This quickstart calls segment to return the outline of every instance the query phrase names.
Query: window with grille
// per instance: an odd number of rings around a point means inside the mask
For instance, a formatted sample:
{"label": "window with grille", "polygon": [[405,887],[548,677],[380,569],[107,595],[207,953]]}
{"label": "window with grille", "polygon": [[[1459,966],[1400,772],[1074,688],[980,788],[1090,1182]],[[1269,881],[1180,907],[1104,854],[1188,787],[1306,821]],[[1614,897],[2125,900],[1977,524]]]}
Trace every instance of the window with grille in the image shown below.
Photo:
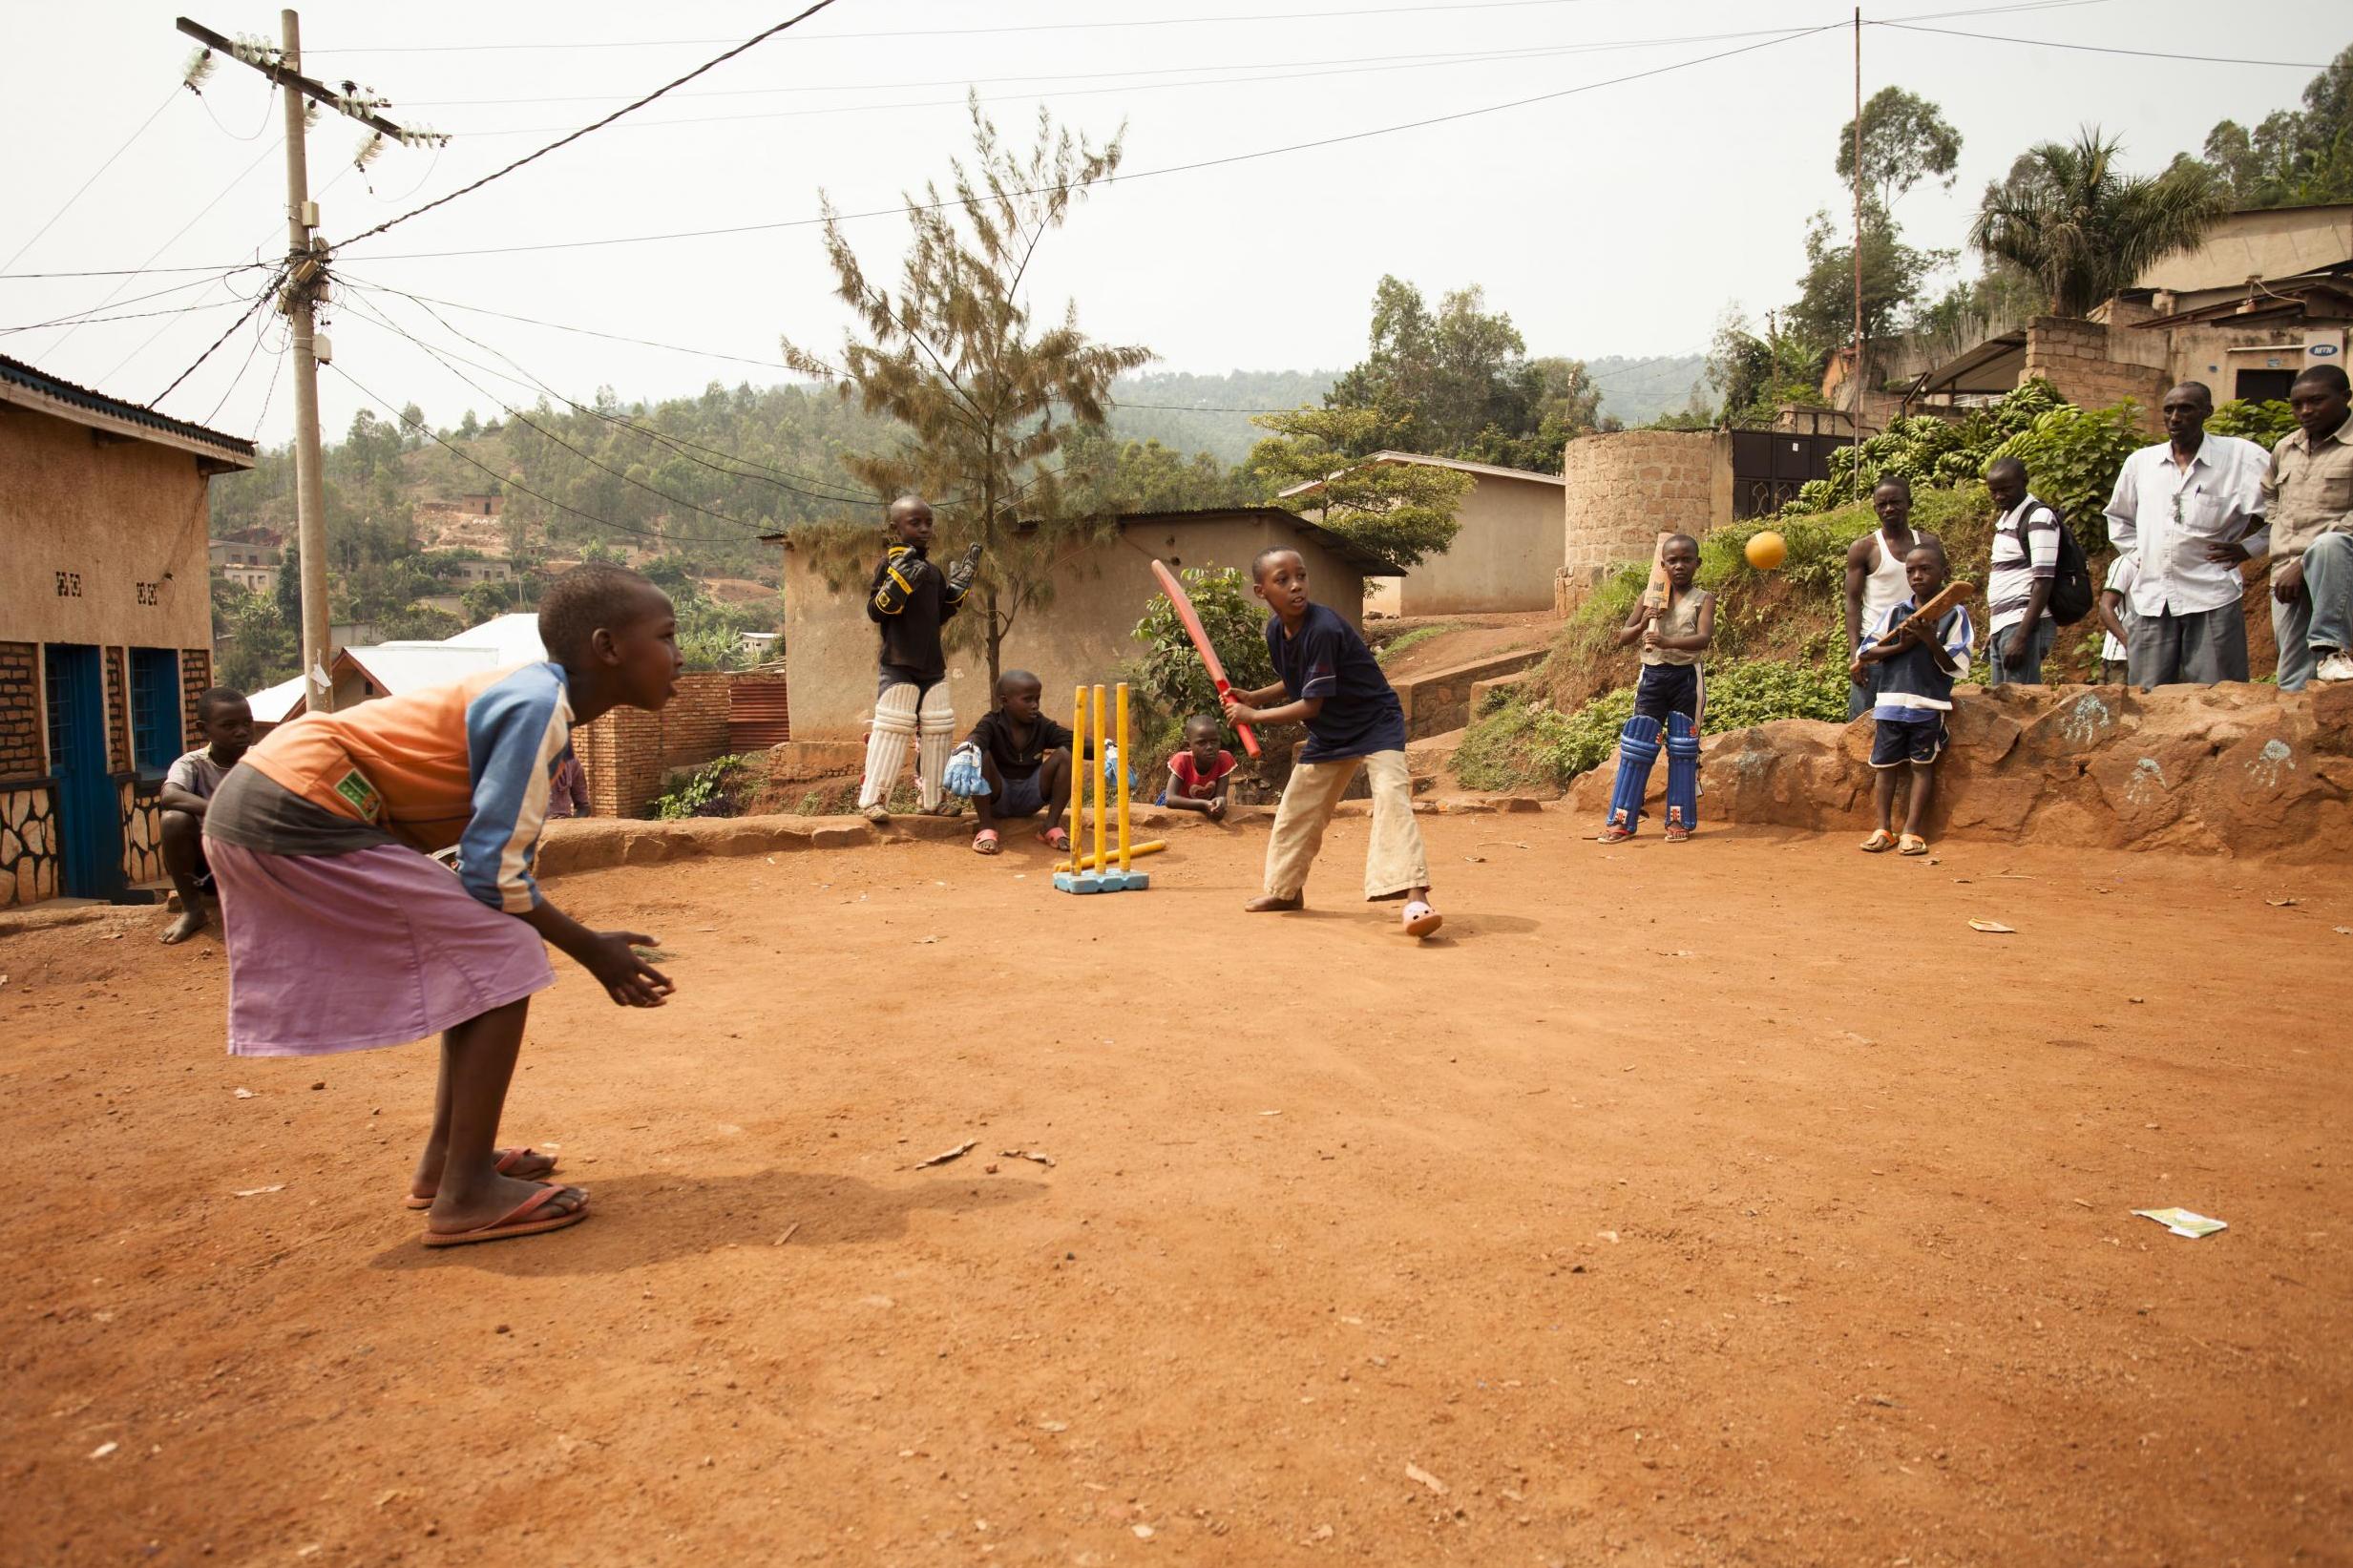
{"label": "window with grille", "polygon": [[130,652],[131,696],[135,763],[141,776],[158,780],[183,751],[178,652],[174,649],[133,648]]}

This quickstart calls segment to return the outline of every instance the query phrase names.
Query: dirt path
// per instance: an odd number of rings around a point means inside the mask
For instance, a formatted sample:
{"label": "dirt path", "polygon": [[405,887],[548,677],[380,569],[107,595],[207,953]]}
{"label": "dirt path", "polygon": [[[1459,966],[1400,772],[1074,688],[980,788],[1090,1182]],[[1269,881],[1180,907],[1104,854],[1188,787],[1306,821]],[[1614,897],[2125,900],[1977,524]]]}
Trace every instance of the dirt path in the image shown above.
{"label": "dirt path", "polygon": [[[12,1222],[0,1270],[0,1558],[11,1562],[849,1563],[2269,1563],[2348,1561],[2353,1200],[2343,1049],[2353,904],[2339,871],[1955,846],[1933,866],[1865,859],[1841,840],[1729,835],[1605,852],[1553,815],[1428,819],[1449,938],[1417,951],[1348,898],[1365,825],[1337,825],[1305,918],[1245,919],[1263,835],[1187,832],[1145,896],[1057,898],[1026,843],[990,865],[947,843],[613,870],[558,885],[578,913],[658,931],[683,990],[663,1014],[619,1015],[573,971],[538,1002],[509,1122],[594,1189],[596,1219],[557,1237],[428,1255],[397,1201],[431,1085],[426,1048],[279,1064],[221,1056],[221,959],[209,942],[163,954],[140,928],[83,927],[0,938],[0,1162]],[[2174,1202],[2229,1220],[2227,1234],[2182,1242],[2128,1210]],[[975,1153],[938,1170],[909,1167],[970,1138]]]}

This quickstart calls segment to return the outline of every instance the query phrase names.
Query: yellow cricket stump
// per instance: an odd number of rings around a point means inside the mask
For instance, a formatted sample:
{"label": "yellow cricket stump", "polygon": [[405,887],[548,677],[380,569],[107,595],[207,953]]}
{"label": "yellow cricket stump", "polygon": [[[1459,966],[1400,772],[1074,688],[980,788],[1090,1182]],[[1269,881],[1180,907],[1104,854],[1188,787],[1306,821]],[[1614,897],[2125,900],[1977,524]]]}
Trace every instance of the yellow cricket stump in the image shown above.
{"label": "yellow cricket stump", "polygon": [[[1131,805],[1128,774],[1132,764],[1128,686],[1124,681],[1107,690],[1103,684],[1078,684],[1074,697],[1073,749],[1069,832],[1072,858],[1055,866],[1054,884],[1057,890],[1084,893],[1147,889],[1148,874],[1129,869],[1133,857],[1165,848],[1165,842],[1131,844]],[[1105,780],[1103,769],[1107,740],[1115,740],[1119,755],[1115,780]],[[1088,780],[1093,780],[1092,846],[1086,838]],[[1115,814],[1108,797],[1115,786],[1117,799]],[[1112,867],[1115,835],[1117,867]]]}

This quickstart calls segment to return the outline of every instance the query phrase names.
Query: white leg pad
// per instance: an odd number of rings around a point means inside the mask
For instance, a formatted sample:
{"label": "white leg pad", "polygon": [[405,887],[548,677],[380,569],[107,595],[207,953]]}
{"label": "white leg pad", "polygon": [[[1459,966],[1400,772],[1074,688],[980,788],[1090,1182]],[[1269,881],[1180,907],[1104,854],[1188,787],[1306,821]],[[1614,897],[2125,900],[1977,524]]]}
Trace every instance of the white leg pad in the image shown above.
{"label": "white leg pad", "polygon": [[877,699],[870,733],[865,770],[858,801],[859,810],[864,811],[886,800],[904,764],[917,731],[917,688],[910,684],[895,684],[886,689]]}
{"label": "white leg pad", "polygon": [[955,721],[949,685],[944,679],[932,686],[922,697],[918,719],[917,782],[919,805],[925,812],[936,808],[945,798],[944,772],[955,743]]}

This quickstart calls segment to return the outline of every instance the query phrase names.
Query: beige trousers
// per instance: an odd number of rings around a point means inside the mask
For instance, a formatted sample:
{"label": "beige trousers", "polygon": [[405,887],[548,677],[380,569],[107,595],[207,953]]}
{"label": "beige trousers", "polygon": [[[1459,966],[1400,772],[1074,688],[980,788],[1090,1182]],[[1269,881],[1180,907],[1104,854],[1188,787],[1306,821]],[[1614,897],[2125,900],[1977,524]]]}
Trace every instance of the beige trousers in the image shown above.
{"label": "beige trousers", "polygon": [[1265,892],[1287,899],[1300,895],[1329,822],[1360,763],[1368,772],[1373,806],[1365,869],[1366,899],[1389,898],[1415,888],[1426,888],[1430,881],[1423,843],[1412,811],[1411,782],[1402,750],[1387,750],[1364,757],[1296,764],[1281,799],[1269,846],[1265,872]]}

